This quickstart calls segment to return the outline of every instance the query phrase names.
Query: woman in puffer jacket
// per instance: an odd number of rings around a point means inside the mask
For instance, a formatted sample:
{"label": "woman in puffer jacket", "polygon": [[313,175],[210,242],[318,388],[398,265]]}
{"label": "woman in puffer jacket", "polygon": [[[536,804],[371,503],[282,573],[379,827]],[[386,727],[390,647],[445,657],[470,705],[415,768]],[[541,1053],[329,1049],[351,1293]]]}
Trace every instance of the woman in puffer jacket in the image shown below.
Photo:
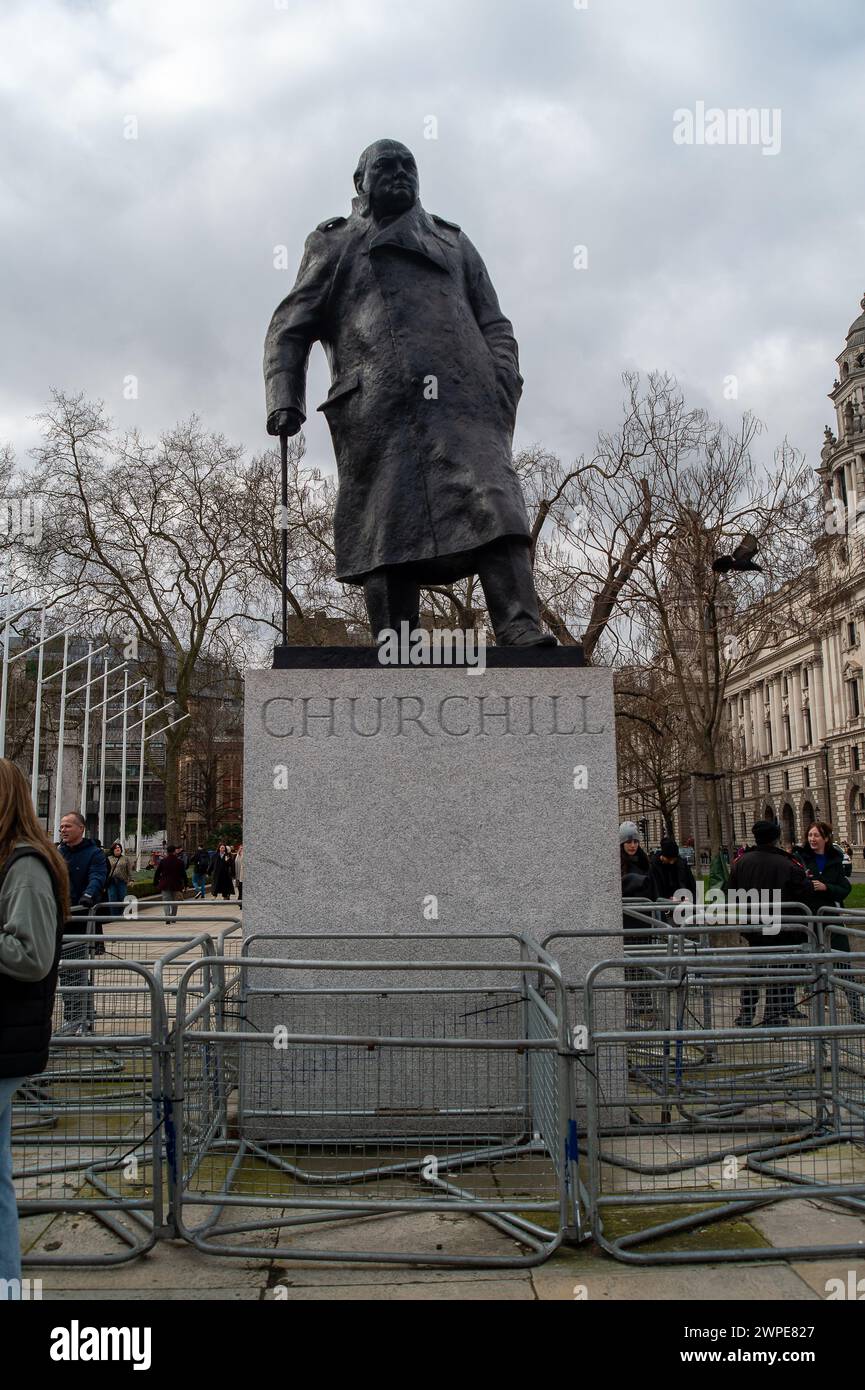
{"label": "woman in puffer jacket", "polygon": [[0,1280],[7,1299],[20,1297],[21,1267],[16,1197],[12,1180],[11,1122],[13,1097],[28,1078],[43,1072],[47,1064],[52,1028],[52,1016],[64,922],[69,910],[69,883],[65,864],[35,817],[29,786],[20,770],[7,759],[0,759]]}

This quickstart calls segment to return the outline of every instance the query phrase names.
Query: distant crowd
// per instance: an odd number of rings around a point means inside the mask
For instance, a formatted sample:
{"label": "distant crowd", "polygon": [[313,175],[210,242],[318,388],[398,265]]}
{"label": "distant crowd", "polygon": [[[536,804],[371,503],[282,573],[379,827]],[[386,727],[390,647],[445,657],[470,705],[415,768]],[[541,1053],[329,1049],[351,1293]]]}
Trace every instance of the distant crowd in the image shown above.
{"label": "distant crowd", "polygon": [[[780,846],[781,828],[777,821],[761,820],[752,825],[753,844],[736,846],[731,863],[723,851],[720,872],[723,888],[781,892],[781,902],[802,904],[815,911],[824,906],[841,906],[851,890],[850,874],[852,869],[849,847],[834,843],[832,826],[824,821],[814,822],[809,828],[805,844],[786,851]],[[694,851],[690,846],[681,851],[672,836],[662,839],[658,850],[649,857],[641,844],[638,826],[632,821],[624,821],[619,828],[622,892],[623,898],[670,898],[681,888],[696,895],[696,884],[693,871]]]}
{"label": "distant crowd", "polygon": [[[125,901],[135,874],[134,861],[118,839],[106,851],[97,839],[86,835],[86,821],[78,811],[63,815],[60,825],[60,843],[57,847],[68,871],[71,907],[82,914],[97,909],[117,917],[123,914]],[[147,867],[153,874],[153,884],[165,903],[166,921],[176,916],[177,904],[192,887],[192,898],[205,899],[209,887],[213,898],[231,899],[236,892],[238,901],[242,903],[243,863],[243,844],[233,846],[223,843],[210,850],[200,845],[189,854],[184,846],[166,843],[161,851],[152,851]]]}
{"label": "distant crowd", "polygon": [[[851,891],[850,858],[844,846],[834,843],[831,824],[821,820],[809,826],[806,843],[788,852],[780,846],[781,828],[777,821],[761,820],[752,825],[753,845],[738,847],[731,865],[713,863],[722,894],[752,893],[792,906],[781,927],[768,931],[741,930],[740,936],[751,949],[774,948],[789,950],[803,945],[803,929],[792,925],[791,918],[803,906],[814,913],[826,908],[841,908]],[[685,889],[692,902],[698,897],[694,875],[673,838],[663,838],[658,851],[649,856],[641,845],[637,824],[627,821],[619,827],[622,900],[670,899]],[[796,1019],[808,1020],[808,1013],[798,1007],[794,985],[776,982],[767,988],[761,1026],[786,1026]],[[760,990],[752,983],[741,991],[739,1012],[734,1027],[754,1028]],[[833,950],[850,953],[850,942],[841,917],[824,919]],[[857,1024],[865,1023],[862,994],[848,988],[850,1017]],[[649,1017],[654,1006],[648,991],[635,992],[636,1011]],[[638,923],[626,910],[622,920],[632,942],[647,942],[651,937],[632,933]],[[667,925],[675,918],[669,909],[659,908],[655,914]],[[852,962],[838,968],[852,978]],[[641,978],[639,971],[632,968],[625,978]]]}

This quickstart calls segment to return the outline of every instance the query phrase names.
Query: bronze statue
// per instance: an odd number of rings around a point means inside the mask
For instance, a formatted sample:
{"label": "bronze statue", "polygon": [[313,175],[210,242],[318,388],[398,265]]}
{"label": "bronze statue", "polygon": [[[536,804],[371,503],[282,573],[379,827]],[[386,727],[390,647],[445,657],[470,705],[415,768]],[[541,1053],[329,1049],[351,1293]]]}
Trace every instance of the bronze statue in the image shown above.
{"label": "bronze statue", "polygon": [[304,423],[306,372],[312,342],[322,341],[333,382],[322,406],[332,436],[340,478],[335,518],[336,576],[343,582],[363,585],[373,636],[404,621],[418,626],[420,587],[479,574],[498,645],[555,645],[555,639],[541,631],[531,565],[529,524],[520,482],[512,464],[512,435],[522,386],[516,341],[479,254],[458,226],[426,212],[420,203],[418,170],[411,152],[399,142],[382,139],[363,151],[354,178],[356,192],[350,216],[326,220],[308,237],[295,286],[274,313],[266,339],[264,360],[269,434],[295,435]]}

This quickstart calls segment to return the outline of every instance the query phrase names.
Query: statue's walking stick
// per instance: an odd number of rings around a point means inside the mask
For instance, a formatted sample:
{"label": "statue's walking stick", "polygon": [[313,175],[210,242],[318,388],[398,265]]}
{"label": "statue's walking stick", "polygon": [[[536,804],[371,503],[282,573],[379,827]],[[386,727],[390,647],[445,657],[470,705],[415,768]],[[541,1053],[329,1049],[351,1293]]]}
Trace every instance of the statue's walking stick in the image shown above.
{"label": "statue's walking stick", "polygon": [[287,524],[288,502],[288,435],[284,431],[280,433],[281,475],[281,561],[282,646],[287,646],[288,596],[288,531]]}

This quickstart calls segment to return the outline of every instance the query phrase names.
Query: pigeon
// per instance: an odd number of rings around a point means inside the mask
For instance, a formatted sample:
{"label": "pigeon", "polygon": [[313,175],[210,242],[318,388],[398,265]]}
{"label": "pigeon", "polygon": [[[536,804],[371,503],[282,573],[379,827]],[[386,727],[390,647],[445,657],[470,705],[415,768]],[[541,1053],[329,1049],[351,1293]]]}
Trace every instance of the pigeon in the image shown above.
{"label": "pigeon", "polygon": [[732,556],[720,556],[714,560],[712,567],[716,573],[727,573],[731,571],[753,571],[762,572],[761,567],[753,561],[758,549],[758,540],[754,535],[746,534],[733,552]]}

